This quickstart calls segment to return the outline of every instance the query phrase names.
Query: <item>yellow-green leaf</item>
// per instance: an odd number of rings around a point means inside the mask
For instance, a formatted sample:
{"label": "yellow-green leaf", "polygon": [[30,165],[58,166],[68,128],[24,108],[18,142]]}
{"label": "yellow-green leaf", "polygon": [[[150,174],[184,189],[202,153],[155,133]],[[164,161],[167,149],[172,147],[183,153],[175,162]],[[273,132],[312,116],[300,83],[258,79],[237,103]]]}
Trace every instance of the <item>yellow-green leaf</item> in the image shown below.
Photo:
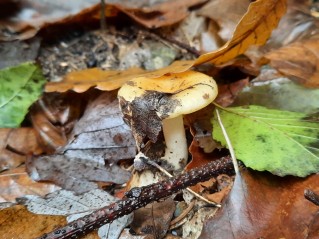
{"label": "yellow-green leaf", "polygon": [[[292,175],[303,177],[319,171],[319,116],[310,116],[303,113],[275,110],[257,106],[250,106],[248,107],[242,107],[224,108],[220,110],[220,115],[237,156],[246,166],[259,171],[268,171],[279,176]],[[219,141],[225,146],[226,143],[220,127],[215,116],[212,121],[213,125],[213,138]]]}

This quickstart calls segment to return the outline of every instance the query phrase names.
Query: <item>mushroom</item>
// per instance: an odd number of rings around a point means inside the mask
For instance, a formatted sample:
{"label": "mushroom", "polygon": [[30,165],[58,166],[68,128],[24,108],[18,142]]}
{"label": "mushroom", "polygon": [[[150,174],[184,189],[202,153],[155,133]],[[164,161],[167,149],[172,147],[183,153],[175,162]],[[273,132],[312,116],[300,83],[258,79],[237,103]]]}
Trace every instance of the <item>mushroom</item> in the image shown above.
{"label": "mushroom", "polygon": [[[123,113],[125,122],[130,125],[139,151],[145,151],[149,142],[155,144],[159,144],[162,135],[165,142],[165,152],[161,159],[166,160],[172,166],[174,170],[179,170],[186,164],[188,156],[188,151],[183,120],[183,115],[192,113],[199,110],[212,102],[217,97],[217,86],[213,78],[202,73],[191,71],[187,71],[182,73],[167,74],[158,78],[148,78],[144,76],[138,77],[128,81],[121,87],[118,93],[119,102]],[[147,157],[147,153],[143,152]]]}

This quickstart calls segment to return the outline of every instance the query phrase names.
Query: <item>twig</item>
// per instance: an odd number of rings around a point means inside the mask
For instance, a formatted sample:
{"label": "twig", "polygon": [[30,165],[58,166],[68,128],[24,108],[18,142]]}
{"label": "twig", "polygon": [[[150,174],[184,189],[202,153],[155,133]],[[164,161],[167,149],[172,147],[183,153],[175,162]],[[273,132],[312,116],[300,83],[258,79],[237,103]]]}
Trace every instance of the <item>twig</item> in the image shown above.
{"label": "twig", "polygon": [[104,33],[106,30],[106,22],[105,9],[106,5],[105,7],[105,0],[101,0],[100,18],[100,21],[101,29]]}
{"label": "twig", "polygon": [[67,225],[42,236],[38,239],[64,239],[77,238],[80,236],[87,234],[103,225],[111,222],[118,218],[128,214],[135,210],[144,206],[152,202],[157,201],[173,194],[189,186],[195,185],[199,182],[206,181],[212,177],[218,176],[220,174],[226,174],[233,175],[234,173],[233,165],[229,157],[225,157],[209,163],[204,166],[193,169],[185,173],[154,184],[138,188],[133,188],[126,193],[126,198],[110,205],[97,210],[90,214],[67,224]]}
{"label": "twig", "polygon": [[[143,162],[153,166],[157,168],[158,170],[162,172],[169,177],[173,177],[173,175],[172,175],[163,168],[153,161],[150,160],[144,157],[140,157],[140,158]],[[209,200],[197,193],[190,188],[189,187],[185,189],[199,199],[207,203],[216,207],[221,207],[221,205],[215,202]]]}
{"label": "twig", "polygon": [[170,226],[172,227],[173,226],[177,223],[181,221],[193,208],[195,204],[195,200],[193,200],[189,205],[180,215],[170,222]]}
{"label": "twig", "polygon": [[315,193],[311,190],[310,189],[306,189],[304,192],[304,195],[306,199],[318,206],[319,206],[319,195]]}

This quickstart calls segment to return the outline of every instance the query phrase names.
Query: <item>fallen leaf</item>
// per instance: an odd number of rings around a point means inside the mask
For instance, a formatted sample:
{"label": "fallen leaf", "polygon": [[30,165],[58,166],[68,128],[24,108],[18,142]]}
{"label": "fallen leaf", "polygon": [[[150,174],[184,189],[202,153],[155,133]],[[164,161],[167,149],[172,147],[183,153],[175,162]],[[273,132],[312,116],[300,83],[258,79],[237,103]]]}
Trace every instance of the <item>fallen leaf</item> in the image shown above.
{"label": "fallen leaf", "polygon": [[[94,83],[87,81],[91,74],[91,71],[79,73],[78,80],[71,78],[70,82],[63,83],[48,83],[46,87],[46,92],[59,91],[63,92],[67,90],[72,89],[78,92],[83,92],[89,88],[95,86],[102,90],[111,90],[119,88],[122,84],[128,80],[141,76],[149,78],[157,78],[169,73],[181,73],[186,71],[193,66],[199,65],[208,62],[218,65],[222,64],[245,52],[251,44],[260,45],[264,44],[270,35],[272,30],[276,27],[280,18],[284,14],[286,7],[286,0],[259,0],[250,4],[247,12],[238,24],[232,37],[224,46],[217,50],[200,56],[197,60],[193,60],[175,61],[169,66],[153,71],[142,74],[142,70],[137,70],[136,67],[123,72],[115,71],[103,71],[96,69],[92,70],[93,73],[100,76],[101,81],[96,82],[96,76],[93,76]],[[84,73],[85,77],[80,75]],[[108,83],[103,83],[104,81]]]}
{"label": "fallen leaf", "polygon": [[270,52],[265,55],[264,58],[268,59],[270,65],[284,75],[285,75],[292,80],[307,87],[318,88],[319,86],[319,41],[318,37],[315,38],[293,43],[291,44]]}
{"label": "fallen leaf", "polygon": [[80,19],[84,19],[94,15],[95,12],[99,11],[99,0],[67,1],[68,2],[57,0],[59,1],[49,3],[44,0],[41,1],[27,0],[18,2],[6,7],[14,13],[3,17],[0,21],[0,40],[8,41],[26,39],[33,37],[40,29],[47,25],[60,23],[63,22],[74,22]]}
{"label": "fallen leaf", "polygon": [[36,134],[35,130],[31,128],[25,128],[9,129],[5,128],[0,130],[0,172],[7,169],[14,168],[25,162],[27,155],[32,154],[38,155],[42,153],[43,149],[38,140]]}
{"label": "fallen leaf", "polygon": [[36,60],[37,55],[38,55],[41,42],[42,41],[38,38],[34,38],[27,41],[2,42],[0,44],[0,54],[2,57],[0,60],[0,69],[13,66],[18,65],[25,62],[32,61]]}
{"label": "fallen leaf", "polygon": [[[278,176],[292,175],[304,177],[312,173],[317,173],[319,169],[318,139],[317,137],[319,129],[318,124],[318,118],[306,114],[279,110],[269,109],[259,106],[242,107],[224,108],[220,109],[220,116],[231,142],[237,156],[246,166],[256,170],[262,171],[266,170]],[[213,125],[213,138],[219,141],[224,145],[227,145],[216,116],[215,114],[212,121]]]}
{"label": "fallen leaf", "polygon": [[[36,214],[49,215],[58,215],[67,216],[67,221],[70,222],[89,214],[98,209],[109,205],[117,200],[117,199],[105,191],[97,189],[88,192],[84,194],[77,196],[72,192],[63,190],[57,191],[47,195],[43,198],[35,196],[28,195],[24,197],[19,199],[23,204],[27,206],[28,210]],[[133,218],[132,214],[126,215],[116,220],[109,224],[104,225],[98,229],[98,234],[102,239],[111,238],[118,238],[122,230],[131,222]]]}
{"label": "fallen leaf", "polygon": [[[258,105],[270,108],[306,113],[308,114],[318,112],[319,90],[317,89],[306,88],[297,84],[286,78],[280,78],[279,79],[277,75],[276,78],[268,81],[254,80],[239,93],[238,94],[233,105],[233,106],[248,105]],[[264,74],[262,70],[262,74]]]}
{"label": "fallen leaf", "polygon": [[222,47],[216,51],[202,55],[195,61],[194,65],[198,65],[206,62],[210,62],[216,65],[222,64],[230,60],[243,53],[247,50],[249,46],[254,45],[262,45],[266,42],[270,35],[272,31],[277,25],[280,19],[284,14],[286,10],[286,0],[258,0],[251,3],[246,13],[242,18],[238,24],[235,30],[231,39]]}
{"label": "fallen leaf", "polygon": [[266,49],[276,48],[280,47],[285,46],[292,43],[301,41],[306,40],[319,33],[318,24],[318,19],[310,14],[313,8],[311,5],[311,1],[288,0],[287,13],[282,18],[278,26],[274,31],[266,46],[265,45]]}
{"label": "fallen leaf", "polygon": [[134,158],[136,151],[136,147],[134,139],[129,129],[125,124],[118,106],[118,102],[116,96],[116,92],[106,92],[101,94],[98,98],[90,103],[87,107],[82,118],[78,121],[71,134],[68,144],[59,150],[56,154],[31,158],[27,162],[27,169],[31,176],[35,180],[48,180],[53,181],[64,188],[75,191],[78,193],[84,192],[97,187],[97,185],[89,181],[104,182],[112,182],[120,184],[124,183],[130,178],[130,173],[116,165],[121,160]]}
{"label": "fallen leaf", "polygon": [[25,165],[20,167],[3,172],[0,175],[0,202],[14,202],[17,197],[23,196],[27,194],[34,195],[43,196],[56,190],[60,188],[55,185],[48,183],[39,183],[34,181],[30,178],[25,170]]}
{"label": "fallen leaf", "polygon": [[199,238],[204,239],[216,238],[223,239],[238,239],[275,238],[308,238],[309,228],[318,211],[318,207],[307,201],[304,197],[304,191],[307,187],[318,191],[318,175],[313,175],[304,179],[289,177],[281,178],[265,172],[257,172],[243,169],[240,175],[236,175],[234,185],[227,199],[215,216],[207,221]]}
{"label": "fallen leaf", "polygon": [[[202,8],[199,10],[198,14],[209,18],[217,22],[220,28],[219,34],[224,41],[228,41],[232,36],[237,24],[246,12],[251,1],[247,0],[213,0],[208,3]],[[224,16],[227,15],[227,17]]]}
{"label": "fallen leaf", "polygon": [[155,78],[168,73],[178,73],[183,72],[189,69],[193,66],[199,65],[208,62],[212,63],[216,65],[220,65],[230,60],[243,53],[252,45],[261,45],[265,43],[270,36],[271,32],[277,25],[280,19],[284,14],[286,10],[286,0],[258,0],[251,3],[247,11],[238,24],[231,39],[223,46],[219,49],[215,51],[201,55],[200,57],[193,61],[177,61],[169,66],[154,72],[146,73],[145,76]]}
{"label": "fallen leaf", "polygon": [[240,80],[233,83],[227,84],[219,84],[218,87],[218,92],[219,92],[217,97],[215,100],[216,103],[221,106],[226,107],[230,105],[235,101],[237,100],[238,96],[239,95],[240,95],[245,86],[248,86],[249,82],[249,80],[247,79],[242,79],[244,80]]}
{"label": "fallen leaf", "polygon": [[119,88],[127,81],[136,75],[140,75],[144,71],[139,68],[132,68],[128,70],[122,71],[104,71],[100,69],[96,68],[93,68],[74,72],[67,74],[62,82],[50,82],[46,84],[45,89],[46,92],[53,92],[55,91],[60,92],[64,92],[71,89],[76,92],[81,93],[88,90],[89,88],[94,87],[100,90],[111,91]]}
{"label": "fallen leaf", "polygon": [[215,207],[211,207],[199,206],[199,208],[195,214],[188,220],[186,222],[183,226],[183,234],[182,238],[195,239],[197,239],[200,234],[202,230],[203,225],[207,218],[211,217],[216,214],[217,208]]}
{"label": "fallen leaf", "polygon": [[1,89],[0,108],[0,128],[11,128],[18,127],[23,120],[25,116],[28,111],[29,106],[38,98],[41,93],[43,84],[44,84],[45,80],[38,66],[33,63],[25,63],[18,66],[13,67],[4,69],[0,71],[0,78],[1,82],[0,85]]}
{"label": "fallen leaf", "polygon": [[189,8],[196,5],[206,2],[208,0],[187,0],[165,1],[159,1],[161,2],[153,1],[138,1],[116,0],[109,0],[107,3],[117,7],[121,11],[125,13],[139,23],[149,28],[156,28],[164,26],[171,25],[180,21],[186,17],[189,13]]}
{"label": "fallen leaf", "polygon": [[43,234],[51,231],[55,228],[64,225],[66,222],[65,217],[61,216],[43,215],[37,215],[28,211],[25,206],[19,205],[16,206],[0,210],[0,234],[2,239],[9,238],[35,238],[40,236]]}
{"label": "fallen leaf", "polygon": [[83,113],[84,107],[91,97],[88,91],[88,95],[84,94],[80,95],[73,92],[67,92],[60,94],[55,93],[49,94],[43,94],[41,98],[37,102],[33,104],[30,110],[30,116],[34,130],[36,131],[37,137],[41,142],[42,147],[46,149],[46,153],[54,153],[59,148],[63,147],[67,142],[67,140],[74,126],[74,125]]}
{"label": "fallen leaf", "polygon": [[175,209],[175,204],[173,199],[169,198],[164,201],[160,202],[155,202],[137,210],[134,213],[134,219],[131,224],[131,228],[135,233],[144,235],[147,234],[151,235],[155,238],[163,238],[166,234],[169,228],[171,219],[172,219]]}

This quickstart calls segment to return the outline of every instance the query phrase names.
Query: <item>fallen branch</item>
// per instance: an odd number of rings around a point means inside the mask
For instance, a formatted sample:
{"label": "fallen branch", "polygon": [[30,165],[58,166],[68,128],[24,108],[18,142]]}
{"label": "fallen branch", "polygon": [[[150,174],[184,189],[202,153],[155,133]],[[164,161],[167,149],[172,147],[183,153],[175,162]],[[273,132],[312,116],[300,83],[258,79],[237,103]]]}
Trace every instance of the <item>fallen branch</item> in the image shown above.
{"label": "fallen branch", "polygon": [[118,218],[128,214],[139,208],[140,208],[152,202],[162,199],[190,186],[197,184],[199,182],[206,181],[212,177],[217,176],[220,174],[225,174],[234,175],[234,169],[230,157],[225,157],[207,164],[201,167],[195,168],[185,173],[154,184],[138,188],[133,188],[126,193],[126,197],[124,199],[97,210],[88,215],[69,223],[65,226],[57,229],[47,234],[43,235],[37,239],[60,239],[77,238],[86,234],[87,234],[103,225],[111,222]]}

